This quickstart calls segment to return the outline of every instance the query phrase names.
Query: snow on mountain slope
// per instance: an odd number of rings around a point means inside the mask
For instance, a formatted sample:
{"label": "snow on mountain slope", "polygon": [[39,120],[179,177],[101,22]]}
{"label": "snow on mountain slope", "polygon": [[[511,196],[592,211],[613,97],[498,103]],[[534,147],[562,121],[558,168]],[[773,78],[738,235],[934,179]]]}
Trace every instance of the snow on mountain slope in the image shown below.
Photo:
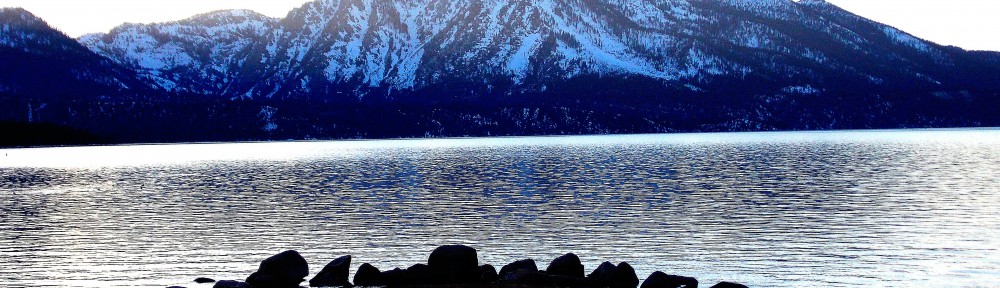
{"label": "snow on mountain slope", "polygon": [[942,64],[951,61],[939,47],[887,26],[853,15],[821,0],[735,0],[713,1],[673,0],[467,0],[317,0],[292,11],[283,19],[272,19],[247,11],[225,11],[201,15],[180,22],[145,25],[126,24],[106,34],[86,35],[79,40],[90,49],[146,74],[167,89],[237,97],[280,97],[329,93],[342,90],[362,96],[368,89],[413,90],[444,83],[504,84],[536,91],[547,84],[580,76],[636,76],[689,86],[720,77],[745,79],[749,74],[770,79],[789,78],[818,81],[829,77],[867,79],[904,78],[927,74],[918,81],[938,84],[931,67],[921,64],[931,60]]}
{"label": "snow on mountain slope", "polygon": [[242,69],[252,64],[247,56],[252,49],[257,49],[266,42],[268,33],[273,32],[276,20],[248,10],[231,10],[214,12],[200,15],[181,21],[148,25],[138,24],[127,24],[116,28],[108,34],[92,34],[81,37],[79,41],[94,51],[112,58],[123,64],[149,76],[165,89],[212,94],[225,92],[228,84],[235,78],[241,77]]}

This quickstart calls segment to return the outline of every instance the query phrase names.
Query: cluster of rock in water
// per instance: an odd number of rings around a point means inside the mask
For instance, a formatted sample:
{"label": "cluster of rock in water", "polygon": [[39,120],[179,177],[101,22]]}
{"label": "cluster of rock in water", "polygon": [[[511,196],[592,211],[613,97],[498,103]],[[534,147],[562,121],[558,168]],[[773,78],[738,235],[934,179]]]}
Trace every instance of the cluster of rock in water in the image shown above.
{"label": "cluster of rock in water", "polygon": [[[552,261],[545,270],[539,270],[532,259],[519,260],[504,266],[498,271],[489,264],[479,265],[477,251],[473,248],[461,245],[440,246],[432,252],[426,264],[416,264],[405,269],[396,268],[392,270],[382,271],[367,263],[361,265],[350,283],[351,255],[339,257],[328,264],[308,282],[310,287],[380,286],[389,287],[419,286],[432,287],[436,286],[453,287],[577,287],[680,288],[698,288],[698,282],[695,278],[665,274],[658,271],[651,274],[641,284],[633,268],[626,261],[616,265],[606,261],[587,276],[578,256],[572,253],[561,256]],[[297,251],[289,250],[265,259],[260,265],[258,271],[250,275],[245,282],[228,280],[215,282],[214,288],[272,288],[299,287],[308,274],[308,263]],[[721,282],[709,288],[747,288],[742,284]],[[210,283],[215,281],[207,278],[198,278],[195,282]]]}

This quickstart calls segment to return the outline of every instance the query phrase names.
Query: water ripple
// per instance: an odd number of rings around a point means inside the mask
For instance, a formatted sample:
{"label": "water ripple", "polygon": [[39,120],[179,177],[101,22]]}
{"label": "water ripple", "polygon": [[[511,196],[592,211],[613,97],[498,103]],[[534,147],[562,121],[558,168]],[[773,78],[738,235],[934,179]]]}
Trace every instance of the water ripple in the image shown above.
{"label": "water ripple", "polygon": [[[997,131],[956,131],[669,135],[360,142],[328,142],[142,146],[5,150],[14,157],[64,157],[64,161],[0,161],[0,286],[61,287],[162,287],[185,284],[199,276],[239,280],[253,271],[260,260],[282,249],[296,249],[312,261],[315,274],[323,263],[343,254],[354,254],[357,263],[368,262],[384,269],[421,262],[436,245],[458,243],[479,247],[481,261],[498,265],[529,256],[544,263],[565,252],[577,252],[590,270],[604,260],[629,261],[643,277],[655,270],[696,277],[706,284],[728,279],[758,287],[857,287],[878,286],[995,287],[1000,275],[1000,145]],[[146,158],[135,161],[103,161],[100,153]],[[192,150],[211,157],[177,157]]]}

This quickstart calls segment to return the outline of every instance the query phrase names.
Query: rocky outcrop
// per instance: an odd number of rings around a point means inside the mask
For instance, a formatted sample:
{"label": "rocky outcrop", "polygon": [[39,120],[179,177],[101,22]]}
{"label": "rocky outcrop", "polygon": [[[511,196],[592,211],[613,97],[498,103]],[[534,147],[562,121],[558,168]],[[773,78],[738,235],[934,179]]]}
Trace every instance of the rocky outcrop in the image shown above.
{"label": "rocky outcrop", "polygon": [[308,273],[308,263],[297,251],[289,250],[268,258],[262,261],[258,270],[247,278],[246,282],[253,287],[267,288],[299,287],[299,283],[303,282]]}
{"label": "rocky outcrop", "polygon": [[352,256],[351,255],[348,255],[337,258],[329,263],[314,277],[309,281],[310,287],[344,286],[350,286],[349,275]]}
{"label": "rocky outcrop", "polygon": [[438,283],[447,284],[476,283],[479,277],[479,268],[477,251],[473,248],[462,245],[447,245],[445,246],[440,246],[431,253],[428,259],[428,264]]}
{"label": "rocky outcrop", "polygon": [[[628,262],[622,262],[616,265],[606,261],[584,277],[584,266],[577,255],[569,253],[554,259],[545,270],[539,270],[534,259],[523,259],[504,265],[498,273],[495,267],[489,264],[479,265],[478,252],[473,248],[461,245],[439,246],[432,252],[426,264],[422,263],[415,264],[405,269],[399,268],[383,271],[368,263],[361,264],[353,278],[353,284],[348,281],[351,262],[351,255],[339,257],[328,264],[309,282],[311,287],[346,287],[355,286],[397,287],[426,286],[463,287],[467,286],[484,287],[558,287],[583,288],[635,288],[640,283],[635,270]],[[248,277],[246,282],[227,280],[216,282],[214,288],[271,288],[298,287],[308,273],[308,266],[304,258],[296,252],[289,250],[263,260],[259,269]],[[641,288],[698,288],[698,282],[695,278],[671,275],[658,271],[653,273],[642,283]],[[747,286],[730,282],[721,282],[711,288],[746,288]]]}
{"label": "rocky outcrop", "polygon": [[669,275],[660,271],[656,271],[649,276],[642,284],[639,288],[698,288],[698,282],[695,278],[675,275]]}
{"label": "rocky outcrop", "polygon": [[546,269],[547,275],[560,276],[564,276],[574,278],[584,278],[584,268],[579,257],[572,253],[568,253],[553,260]]}

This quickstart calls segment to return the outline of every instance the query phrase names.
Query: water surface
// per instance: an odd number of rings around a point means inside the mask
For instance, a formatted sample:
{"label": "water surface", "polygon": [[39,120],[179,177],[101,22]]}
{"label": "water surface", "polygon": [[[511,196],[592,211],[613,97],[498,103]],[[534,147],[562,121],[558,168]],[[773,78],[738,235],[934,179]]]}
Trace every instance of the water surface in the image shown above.
{"label": "water surface", "polygon": [[355,255],[354,268],[366,261],[384,270],[424,262],[432,248],[442,244],[465,244],[478,248],[481,262],[499,265],[530,256],[543,265],[564,252],[579,254],[589,272],[604,260],[630,262],[642,278],[656,270],[699,278],[707,286],[726,279],[758,287],[1000,287],[1000,134],[1000,130],[920,130],[916,131],[748,133],[417,140],[162,145],[21,149],[0,149],[0,287],[211,287],[192,283],[193,278],[244,279],[263,258],[286,249],[298,249],[310,262],[312,276],[327,262],[343,254]]}

